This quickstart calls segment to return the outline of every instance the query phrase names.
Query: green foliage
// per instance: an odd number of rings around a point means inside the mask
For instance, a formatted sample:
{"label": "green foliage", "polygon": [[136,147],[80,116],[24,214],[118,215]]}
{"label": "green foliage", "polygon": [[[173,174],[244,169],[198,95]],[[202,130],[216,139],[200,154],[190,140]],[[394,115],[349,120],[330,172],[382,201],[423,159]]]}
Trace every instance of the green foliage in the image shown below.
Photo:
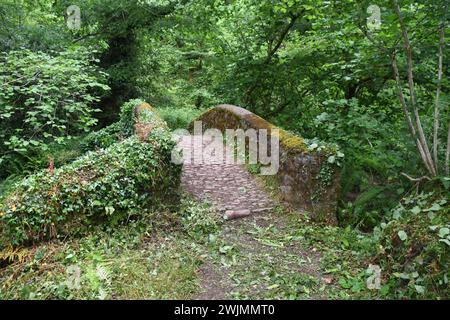
{"label": "green foliage", "polygon": [[179,129],[186,129],[191,123],[194,120],[203,112],[197,109],[186,107],[167,107],[165,108],[159,108],[158,111],[160,115],[166,122],[170,129],[174,130]]}
{"label": "green foliage", "polygon": [[178,211],[179,216],[180,214],[182,224],[187,233],[195,239],[199,239],[207,237],[210,235],[212,235],[218,231],[219,223],[219,217],[212,206],[206,203],[198,204],[194,201],[188,198],[184,198],[181,205],[181,210]]}
{"label": "green foliage", "polygon": [[160,200],[176,194],[180,173],[180,167],[171,163],[171,152],[173,144],[169,133],[155,130],[148,136],[147,141],[141,142],[136,135],[102,150],[89,153],[71,164],[52,171],[42,171],[23,180],[16,185],[14,191],[3,199],[0,209],[3,232],[9,242],[14,244],[27,243],[66,234],[73,234],[90,225],[102,223],[115,224],[139,215],[144,207],[158,204]]}
{"label": "green foliage", "polygon": [[[445,299],[449,297],[449,242],[449,216],[448,194],[428,193],[410,194],[404,198],[399,205],[384,215],[384,222],[375,228],[373,233],[363,233],[349,226],[345,228],[323,227],[318,227],[296,216],[292,217],[286,237],[300,238],[305,240],[307,245],[324,253],[321,259],[323,272],[335,282],[342,289],[338,291],[331,290],[329,298],[350,299]],[[370,265],[378,266],[380,270],[380,287],[371,289],[367,285],[372,273],[368,272]]]}
{"label": "green foliage", "polygon": [[2,169],[2,176],[11,173],[12,164],[19,163],[26,157],[37,150],[46,150],[51,142],[61,143],[72,136],[89,130],[97,122],[93,117],[94,110],[93,105],[99,101],[99,96],[109,88],[102,83],[105,76],[90,64],[91,60],[90,55],[87,51],[77,49],[50,55],[45,53],[26,50],[9,52],[0,56],[0,107],[0,137],[2,141],[0,148],[0,165]]}
{"label": "green foliage", "polygon": [[449,253],[450,247],[449,227],[450,223],[450,207],[446,196],[433,193],[420,193],[422,194],[407,197],[391,212],[392,216],[387,223],[383,223],[374,230],[374,237],[378,242],[376,258],[383,267],[386,284],[386,290],[399,297],[422,298],[445,297],[449,297],[450,257]]}
{"label": "green foliage", "polygon": [[20,176],[14,175],[10,175],[9,177],[5,179],[0,182],[0,197],[1,199],[3,195],[9,192],[12,190],[17,182],[23,178]]}
{"label": "green foliage", "polygon": [[85,151],[95,150],[97,148],[106,148],[117,142],[122,140],[126,138],[127,136],[124,131],[125,128],[121,122],[116,122],[104,128],[97,131],[92,132],[83,139],[82,144]]}
{"label": "green foliage", "polygon": [[133,129],[133,124],[134,124],[136,120],[135,115],[135,110],[136,106],[144,102],[144,100],[140,99],[132,99],[122,105],[119,116],[120,116],[120,121],[128,134],[132,134],[131,133]]}
{"label": "green foliage", "polygon": [[[81,137],[73,137],[62,142],[56,142],[56,141],[49,143],[45,149],[38,149],[34,150],[22,161],[17,161],[9,165],[9,169],[14,172],[18,172],[9,176],[5,181],[14,180],[19,180],[24,177],[32,174],[39,170],[51,167],[58,168],[75,160],[84,154],[84,150]],[[0,196],[4,193],[0,189]]]}
{"label": "green foliage", "polygon": [[136,121],[134,113],[134,108],[144,101],[140,99],[132,99],[122,105],[120,115],[119,121],[116,122],[102,129],[93,132],[88,135],[83,139],[82,144],[85,151],[93,150],[97,148],[106,148],[113,144],[126,138],[133,134],[133,125]]}
{"label": "green foliage", "polygon": [[[282,246],[300,239],[325,253],[322,261],[326,274],[335,277],[331,298],[448,298],[449,243],[448,194],[449,178],[441,176],[425,185],[401,178],[402,171],[415,178],[425,174],[413,140],[408,132],[397,95],[397,84],[391,68],[390,54],[396,53],[400,75],[400,87],[406,88],[406,56],[402,47],[401,32],[392,1],[324,1],[320,0],[152,1],[80,0],[82,29],[69,31],[65,23],[65,12],[71,1],[2,0],[0,6],[0,195],[3,199],[0,209],[2,235],[17,244],[55,236],[80,232],[97,224],[107,227],[140,215],[147,206],[159,203],[161,188],[175,194],[180,169],[169,163],[170,138],[153,112],[143,112],[144,134],[134,137],[134,108],[141,100],[131,101],[119,108],[128,98],[140,96],[157,106],[170,129],[184,128],[204,110],[220,103],[231,103],[245,107],[278,126],[308,139],[308,149],[320,148],[318,141],[328,141],[341,147],[329,156],[317,178],[322,184],[311,193],[317,200],[337,167],[342,168],[339,219],[343,228],[319,228],[297,221],[280,235],[272,229],[254,231],[267,246]],[[133,251],[131,260],[118,261],[111,269],[103,262],[118,254],[109,252],[106,236],[87,241],[99,240],[101,249],[93,243],[80,246],[87,257],[65,251],[61,261],[68,264],[82,259],[83,285],[82,293],[75,293],[58,279],[29,283],[26,271],[15,288],[14,298],[105,298],[116,294],[129,297],[176,297],[176,279],[187,279],[186,292],[192,290],[193,259],[178,257],[187,250],[175,250],[173,255],[152,254],[152,262],[166,269],[151,268]],[[438,26],[447,26],[448,5],[445,0],[421,1],[403,0],[399,4],[411,39],[418,110],[426,136],[431,132],[437,80]],[[207,237],[222,264],[236,264],[237,249],[232,245],[217,242],[218,223],[210,208],[187,200],[175,217],[191,238],[203,243]],[[284,262],[296,263],[295,257],[279,257],[277,267],[268,262],[254,266],[254,273],[271,282],[266,295],[272,298],[300,298],[319,285],[309,277],[280,269]],[[440,101],[441,106],[437,162],[442,163],[446,152],[449,86],[447,48],[445,43]],[[381,290],[367,290],[367,263],[378,263],[383,271]],[[370,30],[367,26],[368,6],[375,4],[381,8],[380,29]],[[245,267],[239,277],[250,287],[258,283]],[[36,269],[43,257],[40,250],[25,268]],[[115,274],[121,284],[119,289],[107,280],[106,274]],[[85,136],[98,121],[101,126],[113,124]],[[114,272],[124,264],[130,279]],[[433,192],[409,194],[411,188]],[[407,107],[411,107],[411,98],[404,89]],[[22,176],[48,168],[22,181]],[[117,252],[130,249],[111,244]],[[234,297],[251,297],[245,290]],[[105,75],[97,66],[108,73],[109,95]],[[162,245],[159,250],[171,252],[171,247]],[[72,161],[86,151],[93,151],[76,161]],[[259,172],[258,165],[249,167],[253,173]],[[141,141],[148,131],[150,135],[147,142]],[[9,256],[19,256],[14,248]],[[157,274],[149,280],[148,273]]]}
{"label": "green foliage", "polygon": [[[140,56],[139,60],[143,69],[137,80],[140,88],[152,88],[149,93],[141,92],[158,105],[174,105],[181,108],[187,105],[194,109],[213,106],[218,101],[240,105],[285,129],[297,132],[303,137],[338,143],[346,157],[342,164],[341,210],[341,222],[369,230],[380,222],[387,211],[394,207],[402,195],[397,190],[407,190],[409,183],[401,179],[398,172],[423,172],[413,141],[406,129],[405,121],[398,102],[396,85],[392,72],[388,53],[396,47],[400,34],[391,1],[380,2],[382,24],[379,31],[369,32],[372,41],[365,35],[370,1],[363,1],[356,4],[348,1],[334,2],[259,1],[248,0],[227,2],[196,1],[181,5],[162,22],[155,25],[159,37],[142,36]],[[416,35],[414,55],[420,63],[414,66],[420,69],[416,78],[417,94],[425,106],[433,105],[436,72],[438,35],[436,28],[442,22],[446,1],[403,1],[401,5],[411,32]],[[347,203],[359,197],[366,198],[372,189],[387,188],[372,200],[360,201],[357,207],[348,207]],[[424,126],[429,128],[432,121],[432,108],[422,107],[420,111]],[[443,80],[442,106],[447,106],[448,81]],[[441,127],[439,134],[441,141],[446,141],[446,129]],[[399,61],[401,72],[405,70],[404,56]],[[383,44],[389,44],[385,52],[378,48]],[[443,157],[444,147],[439,147],[439,156]],[[441,113],[443,123],[446,116]]]}
{"label": "green foliage", "polygon": [[[189,299],[197,290],[197,272],[200,260],[191,239],[177,228],[176,212],[160,209],[156,211],[143,211],[139,218],[127,224],[104,229],[97,228],[84,237],[48,242],[37,245],[35,249],[21,249],[0,251],[0,259],[8,253],[15,263],[0,269],[0,299],[31,299],[35,300],[58,299],[72,300],[89,299]],[[18,274],[14,280],[10,278],[11,272]]]}
{"label": "green foliage", "polygon": [[4,51],[28,49],[34,51],[41,51],[48,52],[54,50],[60,51],[64,50],[71,41],[72,34],[66,26],[63,11],[57,11],[55,7],[56,2],[52,1],[18,0],[3,0],[0,4],[0,51]]}
{"label": "green foliage", "polygon": [[[312,126],[308,125],[306,131],[312,130],[321,139],[337,143],[345,154],[345,161],[343,161],[341,182],[342,188],[341,195],[340,222],[344,225],[358,226],[365,230],[369,230],[381,222],[385,214],[394,207],[407,187],[407,183],[399,180],[399,172],[405,168],[418,168],[417,158],[412,157],[412,145],[408,142],[409,138],[404,131],[403,120],[394,114],[393,106],[363,106],[357,99],[347,100],[324,101],[323,111],[313,119]],[[393,124],[387,120],[394,120]],[[408,155],[407,160],[402,160]],[[383,112],[379,112],[380,108]],[[403,134],[399,136],[399,132]]]}
{"label": "green foliage", "polygon": [[27,163],[26,167],[30,169],[26,172],[34,172],[33,170],[48,168],[50,164],[57,168],[74,161],[83,154],[81,143],[81,139],[77,137],[73,137],[60,144],[60,143],[55,142],[48,144],[48,149],[43,150],[32,156]]}
{"label": "green foliage", "polygon": [[[82,13],[82,26],[80,30],[76,31],[73,37],[81,44],[85,46],[99,46],[103,49],[99,57],[102,66],[109,75],[109,84],[112,93],[102,101],[106,112],[99,115],[100,123],[105,124],[117,119],[117,114],[121,105],[127,100],[141,96],[151,88],[144,87],[140,90],[137,80],[141,72],[151,75],[152,71],[143,69],[139,59],[141,47],[141,40],[151,34],[154,26],[164,17],[173,11],[179,1],[150,1],[132,0],[126,1],[104,0],[81,0],[76,2]],[[61,15],[72,2],[68,0],[58,2],[56,9]]]}

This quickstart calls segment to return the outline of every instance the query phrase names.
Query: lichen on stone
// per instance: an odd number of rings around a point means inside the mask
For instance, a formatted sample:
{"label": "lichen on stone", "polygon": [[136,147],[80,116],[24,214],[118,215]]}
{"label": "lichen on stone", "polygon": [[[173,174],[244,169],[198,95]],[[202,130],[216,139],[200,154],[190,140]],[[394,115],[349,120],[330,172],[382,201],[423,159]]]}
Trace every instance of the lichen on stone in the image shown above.
{"label": "lichen on stone", "polygon": [[145,123],[154,123],[162,127],[167,128],[167,124],[165,122],[159,115],[158,111],[153,107],[149,104],[145,102],[141,103],[136,106],[134,111],[136,122]]}
{"label": "lichen on stone", "polygon": [[282,129],[277,128],[279,129],[279,137],[280,143],[286,150],[287,151],[292,151],[301,152],[305,153],[308,152],[308,149],[303,138],[294,135],[289,133]]}
{"label": "lichen on stone", "polygon": [[136,112],[139,113],[144,110],[148,110],[156,113],[156,109],[149,104],[150,103],[144,102],[136,106]]}

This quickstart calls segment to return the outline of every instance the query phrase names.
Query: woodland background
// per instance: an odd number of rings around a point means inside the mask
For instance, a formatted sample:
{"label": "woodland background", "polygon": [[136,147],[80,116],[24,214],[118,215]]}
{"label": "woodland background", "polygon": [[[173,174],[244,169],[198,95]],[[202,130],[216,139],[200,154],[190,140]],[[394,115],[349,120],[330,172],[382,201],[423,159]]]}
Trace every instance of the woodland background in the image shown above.
{"label": "woodland background", "polygon": [[[44,178],[23,179],[44,170],[69,165],[89,150],[112,145],[120,133],[126,135],[124,120],[131,106],[130,99],[142,99],[157,108],[170,129],[183,128],[204,111],[220,103],[239,105],[286,129],[312,141],[324,141],[337,144],[344,155],[338,213],[340,228],[330,233],[310,236],[345,251],[358,252],[368,261],[380,264],[386,272],[380,297],[448,298],[450,230],[449,219],[449,115],[448,2],[441,0],[379,0],[375,1],[333,0],[222,0],[171,1],[143,0],[0,0],[0,193],[3,203],[0,218],[11,228],[3,245],[5,260],[21,261],[18,246],[27,240],[14,216],[18,194],[30,192],[26,185],[34,182],[36,195],[43,194]],[[15,280],[4,283],[0,297],[72,297],[65,288],[28,284]],[[352,295],[365,291],[360,286],[364,273],[347,271],[338,284]],[[81,9],[81,29],[67,28],[67,8],[73,3]],[[129,153],[128,146],[113,146],[111,158],[129,154],[127,167],[139,162],[139,152]],[[100,193],[96,203],[85,206],[109,208],[108,195]],[[36,206],[35,216],[25,223],[40,226],[40,206],[30,202],[29,207]],[[371,4],[380,8],[381,24],[373,26]],[[101,284],[88,290],[85,297],[98,297]],[[136,210],[138,195],[133,203],[124,205],[124,210]],[[165,146],[171,145],[165,137],[154,138]],[[132,191],[114,195],[129,199]],[[95,157],[85,158],[95,168]],[[196,205],[189,202],[185,211]],[[77,170],[78,160],[70,170]],[[148,180],[156,180],[149,172]]]}

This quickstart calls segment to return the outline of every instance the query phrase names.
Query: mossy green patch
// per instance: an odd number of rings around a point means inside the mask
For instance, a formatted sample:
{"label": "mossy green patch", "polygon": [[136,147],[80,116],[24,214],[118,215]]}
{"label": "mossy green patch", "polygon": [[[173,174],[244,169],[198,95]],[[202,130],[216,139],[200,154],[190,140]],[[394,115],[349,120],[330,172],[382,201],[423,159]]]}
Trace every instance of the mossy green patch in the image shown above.
{"label": "mossy green patch", "polygon": [[308,148],[303,138],[293,135],[287,132],[282,129],[279,129],[279,140],[281,145],[288,151],[302,152],[304,153],[308,152]]}

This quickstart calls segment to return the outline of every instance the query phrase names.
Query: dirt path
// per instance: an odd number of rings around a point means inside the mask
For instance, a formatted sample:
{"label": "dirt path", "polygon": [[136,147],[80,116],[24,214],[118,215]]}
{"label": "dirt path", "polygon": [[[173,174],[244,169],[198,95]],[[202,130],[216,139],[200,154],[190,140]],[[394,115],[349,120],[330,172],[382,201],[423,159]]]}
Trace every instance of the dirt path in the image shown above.
{"label": "dirt path", "polygon": [[212,239],[204,263],[199,272],[201,283],[201,293],[194,299],[299,299],[322,298],[324,278],[320,269],[320,255],[316,252],[305,250],[299,239],[284,231],[288,226],[287,218],[275,211],[276,203],[259,185],[254,178],[242,165],[226,164],[223,156],[220,154],[221,146],[211,138],[192,137],[184,136],[180,144],[187,156],[184,161],[184,168],[182,178],[182,186],[198,200],[211,202],[220,214],[230,210],[249,210],[252,215],[239,219],[225,222],[219,235]]}
{"label": "dirt path", "polygon": [[[222,231],[216,241],[220,244],[216,247],[210,248],[207,260],[200,270],[202,291],[195,299],[300,299],[323,298],[323,294],[318,291],[323,279],[320,267],[320,253],[305,250],[296,239],[289,239],[284,231],[286,221],[275,213],[269,212],[264,214],[257,214],[244,218],[226,222]],[[217,249],[221,254],[217,255]]]}

